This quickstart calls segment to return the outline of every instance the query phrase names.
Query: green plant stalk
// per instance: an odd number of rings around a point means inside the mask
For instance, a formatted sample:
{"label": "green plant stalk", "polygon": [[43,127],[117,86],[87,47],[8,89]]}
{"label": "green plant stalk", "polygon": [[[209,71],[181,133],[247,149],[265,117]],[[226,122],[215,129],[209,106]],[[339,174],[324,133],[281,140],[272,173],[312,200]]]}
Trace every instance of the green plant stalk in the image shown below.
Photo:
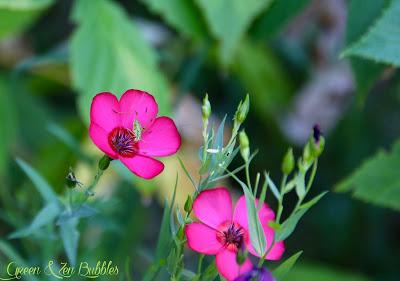
{"label": "green plant stalk", "polygon": [[277,214],[276,221],[279,225],[281,217],[283,210],[283,202],[284,192],[283,192],[286,185],[287,180],[287,176],[285,173],[284,175],[281,182],[280,191],[280,197],[278,201],[278,209]]}

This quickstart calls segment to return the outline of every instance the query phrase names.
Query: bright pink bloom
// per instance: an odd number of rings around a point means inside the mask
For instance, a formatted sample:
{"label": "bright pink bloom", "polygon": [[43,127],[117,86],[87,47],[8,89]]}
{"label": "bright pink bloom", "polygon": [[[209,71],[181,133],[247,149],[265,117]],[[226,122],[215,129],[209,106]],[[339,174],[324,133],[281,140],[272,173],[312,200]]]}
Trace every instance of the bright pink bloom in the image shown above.
{"label": "bright pink bloom", "polygon": [[136,90],[128,90],[121,97],[119,101],[116,96],[107,92],[99,93],[93,98],[90,115],[90,124],[89,133],[92,140],[105,154],[114,159],[118,159],[134,173],[138,176],[149,180],[162,172],[164,168],[163,163],[151,157],[169,156],[176,153],[181,144],[181,140],[180,135],[172,119],[168,117],[157,117],[158,110],[158,106],[153,96],[144,91]]}
{"label": "bright pink bloom", "polygon": [[[231,197],[228,190],[223,187],[202,191],[196,198],[193,205],[193,211],[200,222],[194,222],[186,226],[185,231],[189,247],[194,251],[209,255],[216,255],[216,261],[217,267],[222,276],[229,281],[234,280],[238,275],[252,269],[252,264],[248,258],[243,265],[239,266],[236,262],[236,254],[239,247],[247,247],[250,253],[259,257],[252,246],[249,235],[247,213],[245,197],[241,196],[236,205],[233,213]],[[274,237],[274,230],[268,226],[268,222],[275,220],[275,213],[264,203],[258,213],[267,241],[267,250]],[[281,241],[275,244],[266,258],[270,260],[276,260],[280,259],[284,251],[284,243]]]}

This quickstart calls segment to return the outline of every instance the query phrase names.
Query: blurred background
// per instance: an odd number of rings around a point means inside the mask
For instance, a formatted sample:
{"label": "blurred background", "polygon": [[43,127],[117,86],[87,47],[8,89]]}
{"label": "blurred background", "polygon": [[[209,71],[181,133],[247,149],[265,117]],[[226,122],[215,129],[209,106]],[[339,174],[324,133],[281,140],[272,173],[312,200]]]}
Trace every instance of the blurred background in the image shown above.
{"label": "blurred background", "polygon": [[[260,149],[253,163],[252,173],[268,170],[275,181],[280,181],[280,164],[285,151],[291,146],[299,157],[314,124],[319,124],[326,138],[326,145],[312,193],[330,190],[329,194],[307,214],[294,234],[287,242],[287,257],[300,250],[304,252],[299,262],[285,280],[396,281],[400,272],[400,146],[394,144],[400,135],[400,76],[396,67],[400,65],[400,1],[378,0],[140,0],[0,0],[0,266],[12,259],[30,265],[43,263],[50,258],[65,259],[65,254],[54,224],[17,239],[9,239],[11,234],[29,224],[43,206],[43,199],[15,160],[21,158],[32,166],[59,195],[65,192],[64,178],[72,166],[80,182],[89,183],[100,153],[88,138],[87,128],[91,98],[98,92],[109,91],[120,96],[128,88],[143,89],[155,95],[161,114],[173,116],[183,137],[183,145],[179,154],[194,176],[198,168],[197,152],[201,144],[201,100],[207,92],[212,105],[213,124],[217,124],[227,114],[230,121],[239,102],[249,92],[252,107],[245,126],[253,150]],[[181,205],[192,188],[174,156],[164,160],[166,171],[151,182],[139,181],[117,164],[105,174],[96,190],[96,197],[91,203],[99,212],[79,222],[78,260],[111,260],[135,280],[139,279],[152,259],[162,215],[163,199],[171,197],[177,170],[179,175],[177,202]],[[237,183],[226,180],[224,184],[240,193]],[[187,267],[194,267],[196,260],[188,253]],[[287,204],[289,210],[295,199],[294,194]],[[242,165],[239,157],[230,167]],[[274,207],[273,197],[266,200]],[[128,280],[121,273],[118,280]]]}

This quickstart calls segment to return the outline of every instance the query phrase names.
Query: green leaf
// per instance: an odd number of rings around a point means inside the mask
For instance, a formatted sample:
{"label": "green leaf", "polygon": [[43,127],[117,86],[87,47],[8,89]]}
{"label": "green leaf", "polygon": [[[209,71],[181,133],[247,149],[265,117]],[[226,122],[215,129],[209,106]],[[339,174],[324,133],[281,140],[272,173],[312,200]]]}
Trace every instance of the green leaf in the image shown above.
{"label": "green leaf", "polygon": [[4,173],[8,163],[9,158],[9,154],[17,132],[17,110],[14,101],[12,93],[8,84],[6,80],[0,77],[0,93],[1,91],[0,100],[0,136],[1,134],[0,143],[0,175]]}
{"label": "green leaf", "polygon": [[300,264],[293,267],[291,271],[282,279],[277,281],[297,281],[301,280],[314,281],[339,281],[337,280],[344,281],[366,281],[370,280],[361,275],[351,272],[347,272],[332,268],[324,266],[313,264]]}
{"label": "green leaf", "polygon": [[79,93],[78,105],[83,119],[88,123],[90,106],[93,96],[100,92],[108,91],[120,96],[128,89],[134,88],[147,91],[154,95],[157,101],[161,115],[167,115],[170,110],[169,96],[170,92],[166,79],[158,70],[156,54],[152,48],[143,38],[139,31],[120,6],[113,2],[106,0],[101,0],[90,2],[83,0],[78,0],[74,9],[73,19],[79,23],[78,28],[72,37],[70,62],[72,69],[72,84]]}
{"label": "green leaf", "polygon": [[305,183],[305,174],[300,172],[296,175],[295,184],[295,189],[297,194],[299,198],[303,198],[304,197],[306,192]]}
{"label": "green leaf", "polygon": [[79,206],[78,206],[71,210],[66,210],[62,213],[57,221],[57,224],[60,225],[64,223],[69,220],[74,219],[85,218],[90,217],[98,213],[99,212],[95,209],[89,206],[89,205],[84,204]]}
{"label": "green leaf", "polygon": [[245,90],[249,92],[253,107],[257,114],[269,122],[272,116],[281,112],[290,99],[292,91],[291,81],[283,67],[275,55],[263,44],[256,44],[248,40],[244,40],[239,46],[232,65],[232,70],[244,87]]}
{"label": "green leaf", "polygon": [[27,175],[31,180],[38,191],[41,195],[44,200],[49,203],[59,202],[57,196],[51,187],[42,176],[27,163],[21,159],[17,158],[16,161],[17,163],[21,168]]}
{"label": "green leaf", "polygon": [[2,38],[21,31],[29,26],[40,14],[43,11],[50,6],[53,2],[53,0],[25,0],[21,1],[11,0],[0,0],[0,39]]}
{"label": "green leaf", "polygon": [[284,25],[288,23],[291,18],[297,14],[306,7],[310,0],[274,0],[270,7],[264,13],[261,17],[259,21],[257,21],[254,27],[253,32],[258,39],[270,38],[278,32]]}
{"label": "green leaf", "polygon": [[328,193],[328,191],[325,191],[323,192],[306,203],[303,203],[303,204],[299,206],[299,209],[308,209],[314,205]]}
{"label": "green leaf", "polygon": [[400,141],[396,141],[391,152],[380,151],[366,161],[349,176],[336,185],[335,190],[339,192],[346,192],[351,191],[354,197],[363,201],[383,207],[391,208],[400,211],[400,179],[399,175],[400,159]]}
{"label": "green leaf", "polygon": [[185,35],[193,38],[198,39],[204,38],[207,34],[207,29],[204,22],[202,20],[198,15],[199,11],[192,1],[182,0],[140,0],[143,2],[154,12],[161,15],[164,19],[169,24]]}
{"label": "green leaf", "polygon": [[[368,31],[368,29],[381,14],[385,5],[389,1],[385,0],[351,0],[348,5],[348,13],[346,31],[346,44],[350,44],[357,41],[359,39]],[[362,105],[368,92],[382,73],[384,66],[370,60],[354,57],[350,59],[351,65],[354,74],[357,87],[357,95],[358,103]],[[363,12],[360,14],[360,7],[363,6]]]}
{"label": "green leaf", "polygon": [[278,189],[275,184],[272,180],[267,173],[264,173],[264,177],[265,176],[269,186],[274,196],[277,200],[279,200],[281,196],[279,191],[278,190]]}
{"label": "green leaf", "polygon": [[60,235],[68,258],[70,262],[73,266],[75,266],[77,259],[77,254],[79,237],[79,233],[77,229],[77,227],[79,220],[75,218],[66,221],[60,225]]}
{"label": "green leaf", "polygon": [[[2,240],[0,240],[0,252],[10,260],[22,267],[28,267],[29,265],[18,253],[15,249],[12,248],[9,244]],[[24,275],[24,280],[33,281],[40,281],[33,275],[26,275],[25,277]]]}
{"label": "green leaf", "polygon": [[249,0],[245,1],[239,0],[196,0],[199,6],[202,10],[212,33],[219,42],[220,46],[219,51],[222,62],[226,65],[230,62],[243,36],[255,17],[259,15],[271,2],[273,0]]}
{"label": "green leaf", "polygon": [[[389,6],[378,20],[362,38],[344,50],[341,57],[354,56],[365,58],[378,62],[386,63],[392,65],[400,66],[400,59],[399,55],[400,49],[400,19],[398,16],[400,13],[400,1],[393,0]],[[365,6],[364,2],[363,6]]]}
{"label": "green leaf", "polygon": [[215,279],[218,275],[218,271],[216,267],[215,261],[213,261],[204,271],[201,275],[201,281],[211,281],[215,280]]}
{"label": "green leaf", "polygon": [[278,266],[273,272],[274,277],[278,280],[278,281],[283,280],[284,276],[290,271],[299,258],[303,252],[304,251],[300,251],[293,255]]}
{"label": "green leaf", "polygon": [[52,224],[55,218],[60,214],[61,210],[60,205],[56,202],[52,202],[48,204],[36,215],[36,216],[30,225],[26,228],[15,232],[10,235],[9,238],[13,239],[17,238],[26,237],[30,235],[31,235],[44,226],[50,224]]}

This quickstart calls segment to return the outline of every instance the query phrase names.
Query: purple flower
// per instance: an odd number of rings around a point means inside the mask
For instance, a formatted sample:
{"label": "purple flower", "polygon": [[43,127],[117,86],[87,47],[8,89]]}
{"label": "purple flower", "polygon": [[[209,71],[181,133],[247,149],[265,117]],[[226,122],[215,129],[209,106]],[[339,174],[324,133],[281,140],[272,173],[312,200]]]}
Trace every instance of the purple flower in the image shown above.
{"label": "purple flower", "polygon": [[253,267],[251,270],[244,273],[235,279],[234,281],[276,281],[275,279],[269,271],[262,267],[262,268]]}

